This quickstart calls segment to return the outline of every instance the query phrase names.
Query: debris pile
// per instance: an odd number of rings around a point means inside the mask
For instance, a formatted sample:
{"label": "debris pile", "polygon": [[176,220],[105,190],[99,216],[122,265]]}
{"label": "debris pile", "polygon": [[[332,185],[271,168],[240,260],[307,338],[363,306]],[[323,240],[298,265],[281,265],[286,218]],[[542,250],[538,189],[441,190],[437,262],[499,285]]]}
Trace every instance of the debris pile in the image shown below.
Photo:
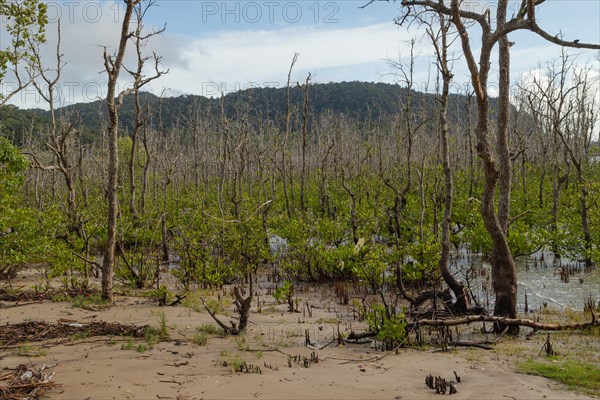
{"label": "debris pile", "polygon": [[73,321],[68,321],[64,321],[55,323],[50,323],[43,321],[30,321],[9,325],[0,326],[0,345],[8,346],[16,343],[42,341],[52,339],[70,337],[76,334],[87,337],[98,336],[119,336],[144,337],[148,326],[123,325],[123,324],[99,321],[83,324]]}
{"label": "debris pile", "polygon": [[0,301],[7,302],[15,302],[17,303],[35,301],[51,300],[55,295],[60,295],[72,297],[79,296],[88,296],[99,293],[99,291],[94,289],[78,289],[34,291],[25,291],[9,290],[5,288],[0,288]]}
{"label": "debris pile", "polygon": [[42,397],[46,392],[58,389],[60,384],[53,382],[54,372],[49,372],[45,364],[38,368],[34,366],[29,367],[25,365],[20,365],[15,369],[6,369],[0,372],[0,398],[8,400],[23,400],[36,399]]}

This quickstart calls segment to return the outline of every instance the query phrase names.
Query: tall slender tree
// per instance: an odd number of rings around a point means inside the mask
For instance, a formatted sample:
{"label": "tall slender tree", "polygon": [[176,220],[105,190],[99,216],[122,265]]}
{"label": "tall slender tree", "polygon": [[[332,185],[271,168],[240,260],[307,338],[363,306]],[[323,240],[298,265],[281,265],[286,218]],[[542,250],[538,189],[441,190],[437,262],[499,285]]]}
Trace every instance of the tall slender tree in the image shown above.
{"label": "tall slender tree", "polygon": [[[402,25],[426,13],[440,13],[450,18],[458,32],[464,56],[468,67],[477,104],[477,124],[475,130],[477,153],[483,164],[484,174],[484,187],[480,211],[487,231],[491,238],[493,247],[490,262],[492,266],[492,284],[495,295],[494,315],[515,318],[517,314],[517,284],[515,262],[508,243],[511,185],[511,162],[509,142],[509,131],[510,105],[509,100],[510,78],[510,48],[512,44],[508,39],[509,34],[516,31],[530,31],[553,43],[567,47],[600,49],[600,45],[566,40],[558,35],[550,34],[540,27],[536,18],[537,8],[546,0],[522,0],[518,11],[509,19],[507,18],[508,0],[499,0],[496,6],[495,24],[492,24],[491,10],[487,9],[480,12],[465,7],[462,0],[451,0],[450,5],[443,0],[402,0],[401,15],[396,22]],[[488,87],[492,63],[493,48],[499,44],[498,58],[499,82],[499,92],[495,146],[492,148],[492,129],[490,125],[490,105]],[[469,33],[472,23],[480,28],[481,35],[478,61],[472,37]],[[519,332],[517,326],[506,327],[513,333]],[[504,326],[496,325],[496,330],[504,330]]]}
{"label": "tall slender tree", "polygon": [[129,30],[135,7],[141,0],[124,0],[126,5],[124,17],[122,23],[120,39],[118,49],[115,55],[109,55],[106,46],[104,50],[104,65],[108,78],[108,86],[106,102],[109,119],[107,128],[108,138],[109,158],[108,162],[107,195],[108,208],[107,217],[107,236],[102,267],[102,298],[113,304],[113,279],[115,264],[115,256],[117,228],[118,200],[117,196],[118,176],[118,139],[119,117],[118,113],[127,92],[121,92],[117,99],[117,84],[129,39],[135,34]]}

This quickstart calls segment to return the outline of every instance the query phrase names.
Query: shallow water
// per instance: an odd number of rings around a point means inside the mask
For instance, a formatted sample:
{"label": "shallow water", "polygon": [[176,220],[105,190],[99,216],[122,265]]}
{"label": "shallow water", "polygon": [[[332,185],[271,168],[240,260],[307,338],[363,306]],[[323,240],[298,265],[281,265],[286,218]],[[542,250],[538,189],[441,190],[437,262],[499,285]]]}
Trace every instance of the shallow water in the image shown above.
{"label": "shallow water", "polygon": [[[600,303],[600,267],[593,267],[590,272],[585,272],[583,264],[563,258],[555,261],[551,253],[540,252],[530,256],[517,258],[516,263],[517,271],[519,312],[526,312],[525,298],[527,294],[527,310],[530,311],[542,308],[546,306],[562,309],[582,310],[585,302],[590,296],[596,303]],[[464,278],[465,273],[469,266],[474,266],[478,276],[471,275],[471,287],[474,295],[479,301],[481,305],[490,309],[493,308],[493,292],[491,284],[490,264],[482,259],[481,254],[469,254],[463,249],[453,255],[451,267],[454,271],[458,271],[458,277]],[[569,268],[572,272],[568,282],[562,282],[560,272],[561,267]]]}

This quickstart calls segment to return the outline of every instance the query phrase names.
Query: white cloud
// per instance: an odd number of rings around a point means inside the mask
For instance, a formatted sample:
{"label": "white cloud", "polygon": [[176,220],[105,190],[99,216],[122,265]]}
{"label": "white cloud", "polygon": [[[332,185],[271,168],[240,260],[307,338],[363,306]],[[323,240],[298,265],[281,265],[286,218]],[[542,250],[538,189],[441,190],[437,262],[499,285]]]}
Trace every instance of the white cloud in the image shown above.
{"label": "white cloud", "polygon": [[[253,85],[285,86],[290,60],[295,52],[301,53],[291,81],[303,81],[308,72],[313,73],[315,82],[354,80],[373,81],[393,81],[392,71],[385,61],[388,57],[406,64],[410,51],[407,42],[414,37],[420,37],[421,32],[413,26],[409,32],[389,22],[379,23],[372,22],[368,25],[334,25],[314,24],[293,26],[287,25],[258,29],[210,31],[198,36],[187,36],[172,34],[167,30],[162,36],[154,37],[145,50],[149,53],[153,51],[164,57],[164,67],[170,69],[170,73],[146,88],[158,94],[167,87],[170,95],[189,94],[217,95],[219,90],[227,92]],[[85,3],[71,2],[73,9],[66,5],[61,9],[62,23],[62,52],[67,63],[62,72],[62,92],[61,105],[94,100],[105,96],[106,80],[102,58],[103,46],[107,46],[109,52],[114,51],[119,39],[121,10],[112,1],[84,9]],[[523,71],[529,70],[535,65],[559,54],[558,47],[544,43],[531,46],[526,35],[515,34],[511,39],[517,42],[512,50],[511,65],[515,82]],[[423,85],[429,79],[434,83],[436,73],[431,58],[432,50],[426,38],[415,45],[418,56],[414,77],[415,87],[420,90],[430,90],[435,84]],[[48,44],[42,47],[42,55],[46,66],[53,66],[56,40],[56,23],[47,26]],[[23,107],[46,107],[30,90],[14,98],[13,104]],[[454,64],[455,86],[462,87],[469,79],[464,59],[460,58]],[[135,55],[130,42],[125,65],[134,66]],[[130,80],[128,74],[122,70],[120,83],[123,88]],[[461,55],[460,43],[456,40],[452,47],[454,54]],[[490,76],[491,94],[494,94],[495,69]],[[10,84],[10,76],[5,83]]]}
{"label": "white cloud", "polygon": [[[168,30],[161,36],[152,38],[146,49],[148,53],[154,51],[164,58],[164,67],[171,71],[146,89],[158,94],[166,87],[173,96],[184,93],[194,94],[216,95],[219,89],[227,92],[253,85],[284,86],[292,57],[295,52],[301,53],[292,80],[303,80],[309,70],[319,82],[350,80],[378,81],[386,67],[383,59],[392,54],[409,54],[401,50],[415,33],[399,29],[390,22],[354,28],[303,26],[264,30],[256,29],[213,32],[200,38],[169,34]],[[119,39],[120,21],[115,19],[110,5],[105,5],[99,19],[92,21],[77,13],[72,16],[63,10],[61,51],[67,63],[62,72],[62,95],[60,105],[95,100],[105,95],[106,81],[102,56],[103,46],[107,46],[109,53],[115,50]],[[55,65],[56,23],[51,23],[47,28],[48,44],[42,45],[42,56],[47,66]],[[13,104],[23,107],[47,107],[31,89],[14,98]],[[133,47],[130,42],[125,64],[131,66],[135,64]],[[123,70],[119,81],[123,88],[130,80],[128,74]]]}
{"label": "white cloud", "polygon": [[[251,30],[217,33],[208,37],[189,41],[179,38],[168,38],[169,43],[182,43],[177,51],[179,59],[170,65],[171,73],[162,80],[161,84],[171,88],[191,93],[214,94],[215,82],[228,92],[252,83],[260,85],[284,86],[292,57],[295,52],[300,53],[292,80],[301,80],[308,70],[321,81],[350,79],[377,80],[380,72],[377,67],[383,65],[382,59],[388,54],[396,51],[409,36],[406,32],[400,31],[392,24],[378,24],[359,28],[318,29],[311,27],[286,28],[278,30]],[[358,70],[367,75],[351,74]],[[340,77],[335,76],[338,70]]]}

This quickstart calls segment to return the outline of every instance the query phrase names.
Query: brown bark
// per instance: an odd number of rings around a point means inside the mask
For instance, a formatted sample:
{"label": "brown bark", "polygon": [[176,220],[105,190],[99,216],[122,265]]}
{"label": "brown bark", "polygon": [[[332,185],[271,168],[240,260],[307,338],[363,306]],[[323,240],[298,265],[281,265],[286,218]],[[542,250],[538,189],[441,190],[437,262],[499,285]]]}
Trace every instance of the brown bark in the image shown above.
{"label": "brown bark", "polygon": [[216,323],[223,329],[226,334],[237,335],[245,330],[249,321],[249,313],[253,297],[253,278],[251,274],[249,274],[249,292],[248,296],[244,298],[238,286],[234,286],[234,293],[236,309],[239,315],[239,321],[237,327],[233,321],[230,321],[230,326],[228,326],[218,318],[214,312],[209,308],[203,298],[200,298],[206,310]]}
{"label": "brown bark", "polygon": [[492,322],[497,325],[512,326],[523,326],[532,328],[536,330],[558,331],[565,330],[580,330],[596,326],[600,326],[600,322],[596,319],[595,315],[592,316],[592,320],[584,323],[562,324],[539,323],[529,319],[519,319],[482,315],[477,316],[466,316],[461,318],[444,320],[420,320],[416,323],[420,325],[435,326],[454,326],[473,323],[474,322]]}
{"label": "brown bark", "polygon": [[448,140],[448,133],[449,129],[447,117],[450,85],[453,76],[448,67],[447,50],[448,46],[447,42],[448,26],[446,22],[446,18],[441,12],[438,16],[440,23],[439,41],[431,29],[428,34],[432,40],[437,56],[438,69],[442,76],[443,85],[441,95],[439,99],[440,105],[439,113],[440,123],[440,136],[442,155],[442,160],[445,186],[444,191],[444,212],[441,226],[442,230],[441,235],[441,252],[438,267],[445,282],[452,291],[456,297],[455,310],[461,313],[466,313],[470,307],[470,303],[467,291],[463,283],[457,280],[452,274],[448,266],[450,251],[450,236],[451,218],[453,198],[453,180],[450,162]]}
{"label": "brown bark", "polygon": [[[550,42],[567,47],[600,49],[600,45],[564,40],[560,37],[549,34],[538,26],[535,16],[535,7],[544,2],[523,2],[520,12],[507,22],[506,15],[508,0],[500,0],[497,5],[496,28],[492,30],[489,11],[481,13],[461,8],[461,0],[452,0],[449,8],[443,1],[425,0],[404,0],[401,5],[408,10],[399,21],[400,25],[413,15],[411,8],[422,7],[427,11],[440,13],[451,16],[460,36],[463,52],[470,72],[472,84],[476,96],[478,112],[478,121],[475,133],[477,140],[476,148],[483,165],[485,179],[481,207],[481,214],[486,229],[492,240],[493,248],[490,261],[492,266],[492,284],[496,296],[494,311],[494,316],[515,318],[517,314],[516,296],[517,292],[515,263],[507,242],[509,216],[510,183],[510,156],[508,152],[508,125],[509,55],[510,43],[506,40],[509,33],[519,30],[529,30]],[[487,90],[491,53],[494,46],[500,42],[500,91],[498,121],[498,138],[496,142],[496,155],[492,152],[489,141],[489,130],[488,121],[489,100]],[[475,59],[467,30],[463,18],[477,23],[481,29],[481,44],[479,62]],[[519,325],[509,325],[510,333],[517,333]],[[497,188],[499,205],[496,214],[494,203]],[[495,326],[500,330],[504,328],[501,322]]]}
{"label": "brown bark", "polygon": [[307,164],[306,160],[307,142],[308,119],[309,115],[308,102],[309,104],[309,83],[311,78],[311,74],[309,73],[306,79],[304,90],[303,116],[302,137],[302,152],[301,156],[302,158],[301,177],[300,200],[300,208],[302,212],[306,212],[306,201],[305,197],[307,174]]}
{"label": "brown bark", "polygon": [[140,0],[125,0],[126,8],[122,25],[120,40],[118,50],[114,59],[104,49],[104,62],[108,77],[108,88],[106,100],[109,118],[107,130],[108,130],[109,163],[108,168],[107,195],[108,210],[107,215],[107,237],[102,268],[102,298],[113,304],[113,277],[114,273],[118,206],[117,192],[118,178],[118,127],[119,119],[118,112],[124,93],[120,94],[119,99],[115,100],[117,82],[125,54],[127,43],[132,34],[129,30],[130,23],[134,8]]}
{"label": "brown bark", "polygon": [[[508,149],[506,133],[498,133],[499,138],[496,144],[499,162],[497,162],[489,142],[489,100],[487,89],[491,52],[495,42],[491,34],[491,29],[485,20],[482,24],[482,45],[479,63],[476,62],[466,28],[462,20],[459,0],[452,0],[453,21],[459,32],[463,49],[471,75],[472,83],[475,92],[477,103],[478,122],[475,132],[477,140],[476,149],[483,164],[485,180],[481,206],[481,212],[484,225],[494,244],[490,260],[492,267],[492,284],[495,295],[494,316],[514,318],[517,316],[517,284],[515,263],[507,241],[508,217],[509,206],[505,203],[510,199],[510,173],[506,174],[507,166],[501,164],[510,161],[510,155],[506,153]],[[508,127],[508,105],[500,105],[499,120],[499,127]],[[498,3],[498,21],[504,21],[507,4],[505,0]],[[500,190],[498,215],[494,206],[496,189]],[[518,332],[518,325],[513,325],[508,329],[513,333]],[[501,83],[506,86],[509,82],[507,77],[501,78]],[[502,61],[501,69],[508,71],[508,64]],[[499,102],[508,101],[508,96],[500,97]],[[506,45],[502,50],[507,51]],[[497,328],[503,330],[502,325]],[[505,87],[501,90],[509,90]]]}
{"label": "brown bark", "polygon": [[[133,71],[127,70],[134,80],[133,87],[135,111],[134,124],[130,135],[131,143],[130,157],[128,166],[129,190],[130,195],[129,200],[129,211],[134,219],[139,218],[138,208],[136,205],[136,169],[138,142],[141,130],[147,123],[150,117],[148,112],[144,117],[140,98],[140,89],[152,81],[169,72],[159,70],[159,65],[162,59],[159,55],[153,54],[155,73],[147,78],[144,74],[144,68],[146,63],[151,57],[142,55],[142,51],[147,40],[154,36],[161,34],[165,31],[165,27],[159,30],[154,30],[146,35],[141,34],[144,28],[143,17],[148,9],[155,4],[155,0],[149,0],[143,8],[140,4],[134,9],[136,16],[136,29],[133,35],[135,39],[135,47],[137,59],[136,69]],[[141,206],[139,211],[143,213],[143,209]],[[150,162],[146,159],[146,163]]]}
{"label": "brown bark", "polygon": [[292,71],[294,66],[300,54],[295,53],[291,62],[288,73],[286,91],[287,91],[286,112],[286,128],[282,146],[281,167],[279,168],[282,178],[284,196],[287,215],[290,219],[292,214],[288,192],[287,162],[287,146],[289,137],[291,130],[291,116],[292,112],[291,105],[291,88],[290,84]]}

